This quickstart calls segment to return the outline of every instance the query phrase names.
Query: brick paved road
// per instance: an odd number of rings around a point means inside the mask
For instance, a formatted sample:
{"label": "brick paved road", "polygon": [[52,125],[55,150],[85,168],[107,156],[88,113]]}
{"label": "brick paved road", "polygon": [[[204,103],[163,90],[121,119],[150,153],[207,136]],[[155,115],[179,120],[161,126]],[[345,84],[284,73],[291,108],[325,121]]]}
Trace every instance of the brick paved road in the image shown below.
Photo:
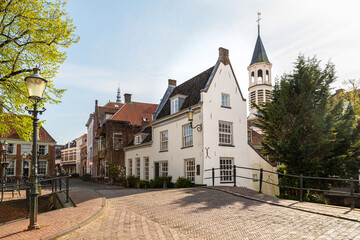
{"label": "brick paved road", "polygon": [[70,234],[60,239],[360,239],[360,223],[309,213],[287,208],[274,206],[268,204],[246,199],[215,190],[202,188],[193,188],[191,189],[179,189],[159,191],[147,191],[131,189],[98,190],[98,192],[107,198],[108,206],[102,215],[89,224]]}

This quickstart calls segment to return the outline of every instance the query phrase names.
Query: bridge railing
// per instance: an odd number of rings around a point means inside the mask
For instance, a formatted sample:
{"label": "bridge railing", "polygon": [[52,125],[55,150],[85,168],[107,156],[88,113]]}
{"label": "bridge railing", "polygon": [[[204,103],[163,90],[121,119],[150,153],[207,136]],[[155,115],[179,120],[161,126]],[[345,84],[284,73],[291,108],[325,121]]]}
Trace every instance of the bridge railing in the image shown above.
{"label": "bridge railing", "polygon": [[[226,181],[226,183],[232,183],[235,188],[237,185],[237,178],[247,179],[255,182],[259,182],[259,193],[262,193],[262,189],[264,184],[269,184],[284,189],[291,189],[297,191],[299,194],[299,201],[302,202],[303,200],[303,191],[310,191],[328,193],[335,193],[345,195],[349,195],[351,199],[351,209],[354,209],[355,195],[360,197],[360,193],[355,193],[355,185],[359,186],[360,181],[352,178],[326,177],[320,177],[286,174],[278,172],[271,171],[260,168],[255,168],[245,167],[233,165],[228,167],[220,168],[216,168],[206,169],[205,172],[211,172],[211,177],[205,177],[205,179],[212,179],[212,186],[215,186],[215,179],[220,179],[220,183],[224,178],[231,179],[230,181]],[[284,179],[292,180],[291,183],[293,184],[283,184],[271,182],[264,179],[264,173],[272,174],[277,176],[279,180]],[[251,177],[242,175],[239,175],[237,169],[242,169],[251,171],[255,171],[259,172],[259,178],[255,177]],[[231,169],[231,176],[227,174],[226,176],[220,173],[226,171],[228,174]],[[338,188],[341,190],[332,189],[333,186],[338,187],[342,187],[346,186],[346,188]],[[304,181],[308,182],[304,185]],[[320,181],[325,181],[322,183],[318,181]]]}

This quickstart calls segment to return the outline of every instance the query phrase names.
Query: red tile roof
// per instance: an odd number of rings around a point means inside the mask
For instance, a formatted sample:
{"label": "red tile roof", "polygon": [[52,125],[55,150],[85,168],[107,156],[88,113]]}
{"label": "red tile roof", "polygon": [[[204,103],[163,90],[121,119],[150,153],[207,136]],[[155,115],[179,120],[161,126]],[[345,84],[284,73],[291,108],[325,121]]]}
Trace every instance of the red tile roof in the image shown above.
{"label": "red tile roof", "polygon": [[157,104],[153,104],[136,102],[132,102],[130,103],[126,103],[112,116],[111,120],[125,121],[129,121],[132,125],[142,126],[143,118],[147,118],[147,121],[151,121],[152,117],[152,113],[156,110],[157,106]]}
{"label": "red tile roof", "polygon": [[[39,141],[45,141],[56,142],[46,130],[42,127],[40,127],[39,134]],[[15,129],[11,129],[9,134],[0,135],[1,138],[20,139],[21,139],[17,133],[16,133]]]}

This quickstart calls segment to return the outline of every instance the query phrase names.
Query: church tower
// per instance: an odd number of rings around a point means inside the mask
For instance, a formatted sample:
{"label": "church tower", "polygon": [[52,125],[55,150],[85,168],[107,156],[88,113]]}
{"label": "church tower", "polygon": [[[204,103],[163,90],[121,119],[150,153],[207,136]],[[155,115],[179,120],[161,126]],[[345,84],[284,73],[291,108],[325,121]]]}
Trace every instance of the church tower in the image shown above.
{"label": "church tower", "polygon": [[120,87],[118,86],[116,99],[116,103],[121,103],[121,98]]}
{"label": "church tower", "polygon": [[248,87],[249,95],[249,104],[250,114],[248,118],[249,121],[257,119],[256,118],[257,109],[251,104],[253,102],[257,104],[270,101],[270,97],[272,89],[271,72],[272,65],[269,61],[264,47],[260,35],[260,12],[258,12],[258,35],[256,43],[251,62],[247,69],[249,73],[249,89]]}

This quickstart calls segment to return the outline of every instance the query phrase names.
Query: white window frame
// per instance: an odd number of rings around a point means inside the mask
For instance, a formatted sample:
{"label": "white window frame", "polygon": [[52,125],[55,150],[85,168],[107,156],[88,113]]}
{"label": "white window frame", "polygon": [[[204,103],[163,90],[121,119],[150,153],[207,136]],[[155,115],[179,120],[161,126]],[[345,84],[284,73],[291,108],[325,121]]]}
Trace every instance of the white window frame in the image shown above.
{"label": "white window frame", "polygon": [[[160,133],[160,151],[168,151],[168,130],[166,130],[161,132]],[[165,135],[166,133],[166,137]]]}
{"label": "white window frame", "polygon": [[134,144],[136,145],[141,143],[142,142],[142,138],[141,135],[137,135],[136,137],[135,135]]}
{"label": "white window frame", "polygon": [[128,159],[128,176],[132,176],[132,168],[133,162],[132,164],[132,159]]}
{"label": "white window frame", "polygon": [[49,146],[45,145],[40,145],[39,143],[38,148],[38,154],[41,155],[46,155],[48,151],[47,152],[47,147]]}
{"label": "white window frame", "polygon": [[148,181],[149,179],[149,157],[144,157],[144,179]]}
{"label": "white window frame", "polygon": [[[22,144],[21,147],[21,155],[26,154],[28,155],[31,154],[32,149],[32,145],[30,144]],[[25,146],[27,146],[27,148],[26,150],[24,147]],[[29,145],[30,147],[29,149],[28,147]]]}
{"label": "white window frame", "polygon": [[183,125],[183,147],[189,147],[193,146],[193,130],[190,126],[190,124],[185,124],[187,125]]}
{"label": "white window frame", "polygon": [[230,122],[223,121],[219,121],[219,144],[228,145],[232,145],[233,143],[233,129],[232,125],[234,125]]}
{"label": "white window frame", "polygon": [[234,159],[229,157],[221,157],[220,160],[220,183],[228,183],[233,182],[233,167]]}
{"label": "white window frame", "polygon": [[136,171],[135,174],[136,172],[135,176],[140,178],[141,171],[141,167],[140,158],[135,158],[136,167]]}
{"label": "white window frame", "polygon": [[[39,161],[38,164],[38,175],[46,176],[47,174],[47,161]],[[41,166],[41,164],[44,164],[45,162],[45,167]]]}
{"label": "white window frame", "polygon": [[159,175],[165,177],[169,176],[168,175],[168,162],[166,161],[162,162],[160,162],[160,171]]}
{"label": "white window frame", "polygon": [[179,110],[179,98],[174,98],[176,99],[171,100],[171,114],[177,113]]}
{"label": "white window frame", "polygon": [[[122,133],[113,133],[113,149],[116,150],[120,150],[120,149],[122,145]],[[119,142],[118,139],[120,139],[120,140]],[[120,135],[120,138],[119,137]],[[117,144],[118,143],[120,144]]]}
{"label": "white window frame", "polygon": [[[6,176],[15,176],[16,168],[16,160],[14,159],[9,161],[7,166],[5,170],[6,172]],[[12,169],[12,171],[11,171],[12,173],[10,173],[10,169]],[[13,167],[10,167],[11,166]]]}
{"label": "white window frame", "polygon": [[221,106],[224,107],[230,107],[230,94],[222,93],[221,96]]}
{"label": "white window frame", "polygon": [[9,143],[8,146],[7,150],[7,154],[16,154],[16,144],[14,143]]}
{"label": "white window frame", "polygon": [[188,159],[186,160],[185,161],[185,177],[191,180],[192,183],[195,183],[196,169],[195,163],[195,159]]}

